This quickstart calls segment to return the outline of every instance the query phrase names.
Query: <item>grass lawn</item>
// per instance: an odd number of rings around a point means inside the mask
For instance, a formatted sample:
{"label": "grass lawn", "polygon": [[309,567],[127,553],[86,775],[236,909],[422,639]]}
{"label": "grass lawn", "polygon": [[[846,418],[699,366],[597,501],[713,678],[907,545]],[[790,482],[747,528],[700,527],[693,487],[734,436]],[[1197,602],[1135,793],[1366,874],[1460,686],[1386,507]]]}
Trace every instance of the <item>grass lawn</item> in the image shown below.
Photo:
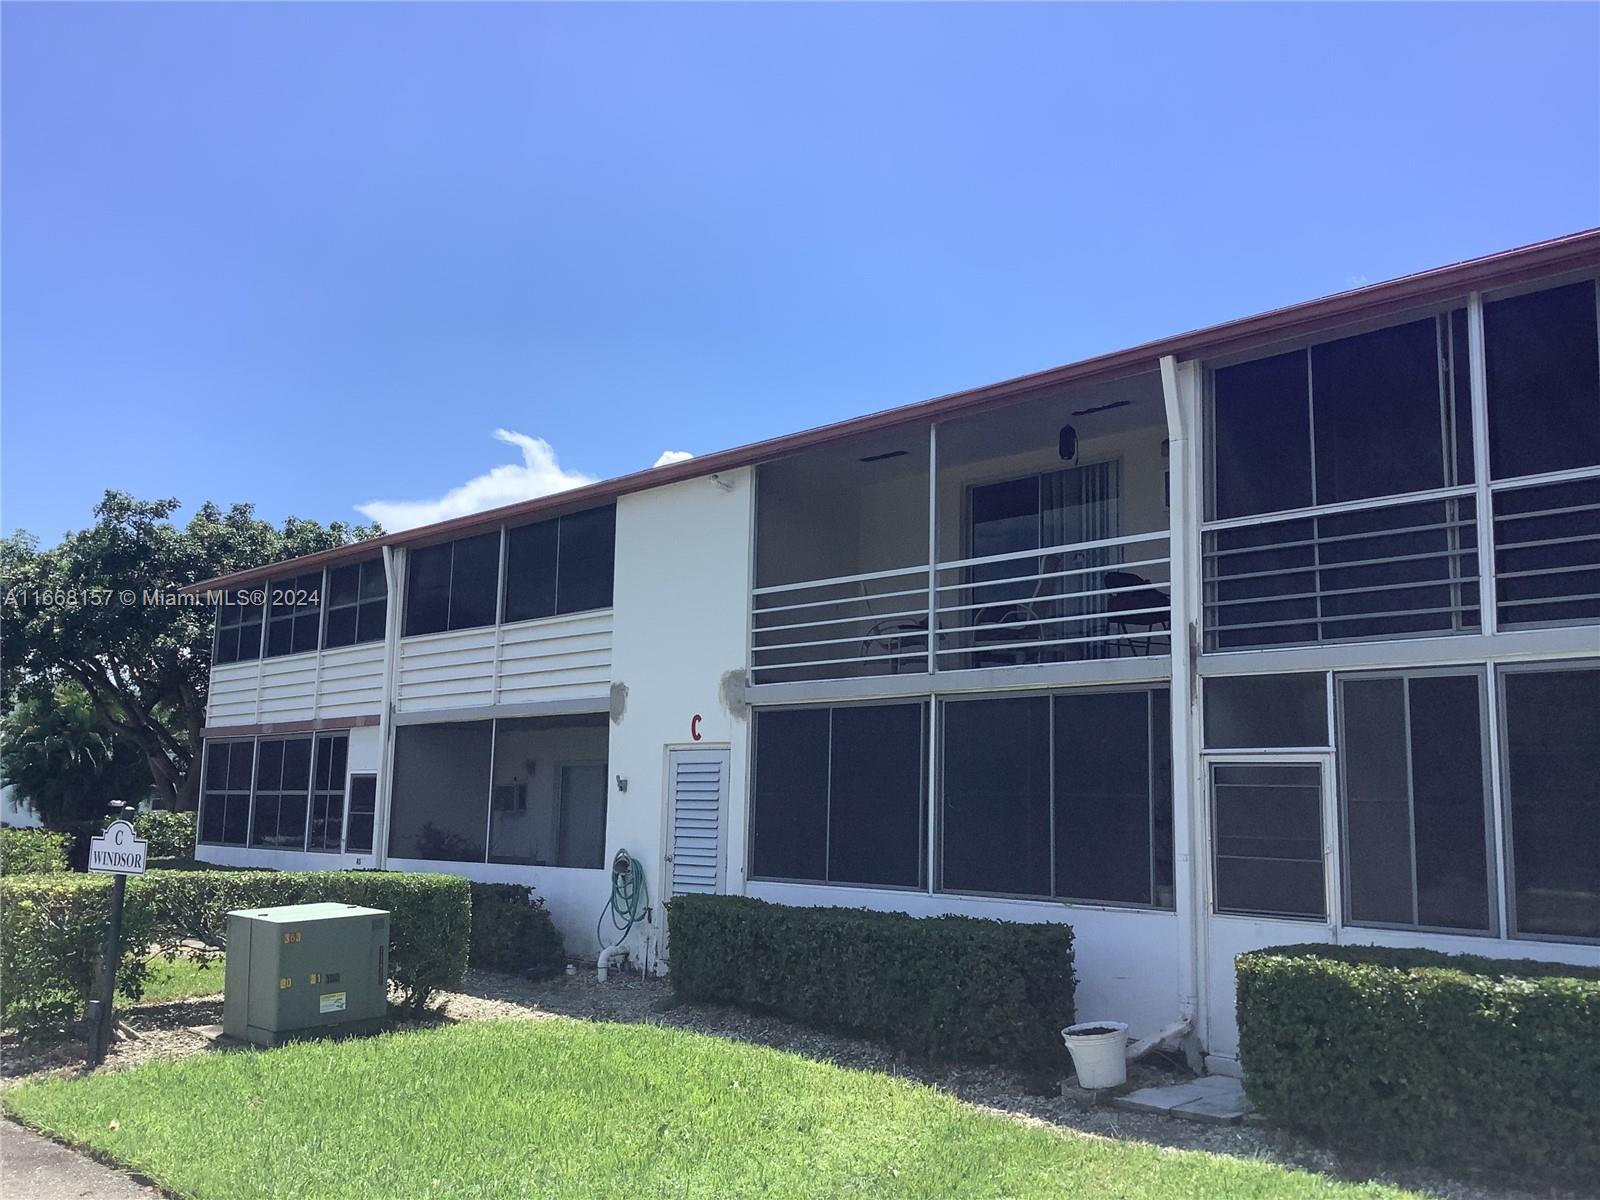
{"label": "grass lawn", "polygon": [[788,1054],[664,1028],[548,1020],[459,1025],[336,1043],[304,1043],[272,1051],[208,1055],[87,1078],[28,1083],[3,1094],[5,1108],[47,1132],[97,1149],[190,1200],[297,1197],[378,1200],[394,1197],[528,1198],[537,1197],[976,1197],[1394,1197],[1408,1194],[1374,1185],[1343,1185],[1276,1166],[1064,1134],[975,1110],[931,1089],[881,1075],[845,1070]]}
{"label": "grass lawn", "polygon": [[[220,993],[224,986],[223,958],[219,956],[214,958],[204,968],[196,958],[184,956],[171,961],[159,956],[152,959],[141,998],[138,1003],[160,1003]],[[126,1001],[119,1000],[119,1005],[126,1005]]]}

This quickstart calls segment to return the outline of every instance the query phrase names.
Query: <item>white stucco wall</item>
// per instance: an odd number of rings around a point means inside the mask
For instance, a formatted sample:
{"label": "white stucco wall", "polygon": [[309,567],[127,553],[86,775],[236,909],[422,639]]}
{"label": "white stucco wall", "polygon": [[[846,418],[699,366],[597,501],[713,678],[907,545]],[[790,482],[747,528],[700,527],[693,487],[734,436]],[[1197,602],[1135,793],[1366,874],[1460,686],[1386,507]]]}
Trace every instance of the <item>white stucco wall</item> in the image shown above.
{"label": "white stucco wall", "polygon": [[[727,490],[706,477],[621,498],[618,503],[613,648],[613,719],[610,755],[611,786],[607,836],[607,864],[618,848],[626,848],[643,864],[655,911],[653,921],[629,941],[636,954],[649,939],[652,958],[660,949],[664,930],[660,902],[666,897],[667,757],[670,748],[727,746],[731,752],[726,840],[726,891],[741,890],[744,866],[748,718],[740,709],[746,663],[751,529],[751,472],[738,470],[721,476]],[[586,947],[594,944],[594,920],[609,890],[609,883],[587,918]],[[700,742],[691,739],[691,720],[699,714]],[[617,776],[628,780],[628,792],[618,791]]]}

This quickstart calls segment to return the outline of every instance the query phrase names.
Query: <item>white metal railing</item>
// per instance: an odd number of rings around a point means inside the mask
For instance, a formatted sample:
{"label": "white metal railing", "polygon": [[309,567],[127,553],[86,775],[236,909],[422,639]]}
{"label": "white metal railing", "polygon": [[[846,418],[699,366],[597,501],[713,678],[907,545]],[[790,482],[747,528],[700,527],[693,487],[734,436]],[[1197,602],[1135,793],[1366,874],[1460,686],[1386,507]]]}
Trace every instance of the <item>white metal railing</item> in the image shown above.
{"label": "white metal railing", "polygon": [[[1204,648],[1213,651],[1476,632],[1482,628],[1483,574],[1492,561],[1498,625],[1516,627],[1600,623],[1600,468],[1491,482],[1492,537],[1479,556],[1478,488],[1470,485],[1206,523],[1201,526]],[[758,683],[966,669],[1169,653],[1170,647],[1171,544],[1166,530],[1049,547],[754,588],[752,595],[751,676]]]}
{"label": "white metal railing", "polygon": [[928,567],[915,566],[754,588],[752,595],[751,646],[752,679],[757,682],[780,682],[926,670],[927,658]]}
{"label": "white metal railing", "polygon": [[1159,654],[1170,651],[1170,537],[1165,530],[938,563],[936,574],[937,629],[936,668],[944,670]]}
{"label": "white metal railing", "polygon": [[1206,650],[1222,650],[1462,631],[1479,628],[1475,489],[1463,486],[1406,497],[1353,502],[1287,513],[1214,522],[1203,525],[1202,556]]}
{"label": "white metal railing", "polygon": [[[933,571],[923,565],[754,588],[752,595],[751,646],[752,680],[761,683],[962,669],[1168,653],[1170,641],[1170,545],[1166,531],[937,563]],[[929,652],[929,628],[935,631],[933,654]]]}
{"label": "white metal railing", "polygon": [[1492,483],[1493,553],[1498,621],[1502,627],[1580,623],[1600,620],[1600,470],[1588,470]]}

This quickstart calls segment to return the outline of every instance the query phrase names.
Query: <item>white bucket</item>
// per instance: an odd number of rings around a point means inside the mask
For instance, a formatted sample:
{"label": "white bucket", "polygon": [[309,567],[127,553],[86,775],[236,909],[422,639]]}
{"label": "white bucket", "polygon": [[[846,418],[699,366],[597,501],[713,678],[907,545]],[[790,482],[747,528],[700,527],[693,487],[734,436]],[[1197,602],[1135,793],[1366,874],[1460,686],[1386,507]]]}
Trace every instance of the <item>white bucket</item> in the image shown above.
{"label": "white bucket", "polygon": [[1127,1079],[1126,1052],[1128,1037],[1126,1024],[1112,1021],[1092,1021],[1073,1025],[1062,1030],[1062,1036],[1073,1060],[1079,1088],[1100,1089],[1122,1086]]}

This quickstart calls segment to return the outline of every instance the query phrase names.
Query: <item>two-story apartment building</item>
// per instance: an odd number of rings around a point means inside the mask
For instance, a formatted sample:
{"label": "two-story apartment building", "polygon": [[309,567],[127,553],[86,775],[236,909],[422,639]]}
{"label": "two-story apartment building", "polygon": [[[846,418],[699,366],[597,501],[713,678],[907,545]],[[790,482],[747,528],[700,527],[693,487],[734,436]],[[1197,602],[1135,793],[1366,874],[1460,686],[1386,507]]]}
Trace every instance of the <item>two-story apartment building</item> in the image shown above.
{"label": "two-story apartment building", "polygon": [[734,892],[797,905],[830,904],[1073,924],[1077,934],[1080,1013],[1128,1021],[1141,1034],[1187,1017],[1221,1069],[1236,1055],[1232,957],[1281,942],[1360,942],[1600,964],[1600,230],[1420,274],[1013,380],[211,582],[282,594],[221,609],[207,721],[199,856],[216,863],[433,869],[532,885],[547,901],[574,955],[593,954],[614,852],[625,847],[644,867],[655,905],[630,948],[666,952],[662,899],[687,891]]}

